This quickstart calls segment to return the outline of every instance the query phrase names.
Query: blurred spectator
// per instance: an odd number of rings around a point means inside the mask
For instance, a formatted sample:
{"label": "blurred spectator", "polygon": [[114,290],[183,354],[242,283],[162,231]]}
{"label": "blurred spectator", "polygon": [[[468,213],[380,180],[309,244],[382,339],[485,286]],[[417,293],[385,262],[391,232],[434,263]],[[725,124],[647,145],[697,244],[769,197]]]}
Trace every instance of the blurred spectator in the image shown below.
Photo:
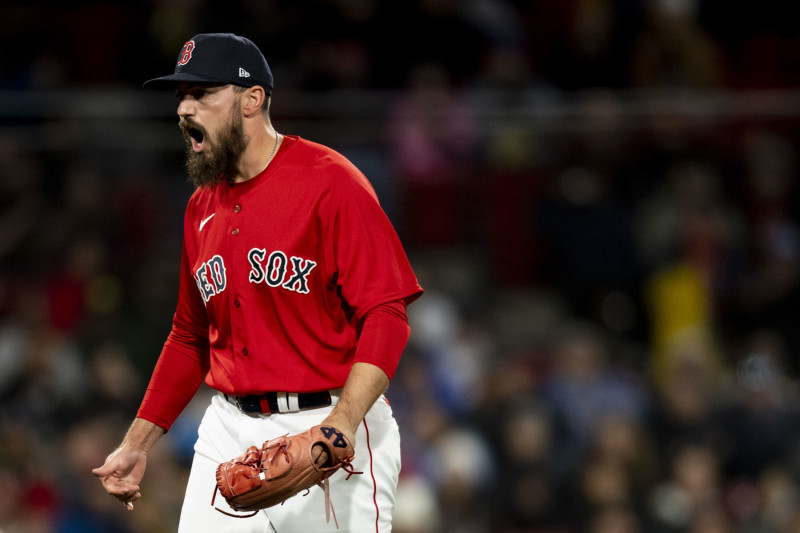
{"label": "blurred spectator", "polygon": [[476,159],[477,133],[472,111],[463,100],[444,66],[438,63],[423,63],[415,66],[409,74],[408,87],[391,108],[389,129],[392,157],[403,196],[405,209],[400,219],[411,245],[454,245],[464,236],[466,211],[464,186],[470,178],[473,164]]}
{"label": "blurred spectator", "polygon": [[730,406],[726,414],[725,425],[730,441],[729,461],[727,474],[734,478],[741,478],[752,481],[756,480],[760,474],[780,464],[790,464],[800,441],[799,425],[800,413],[796,387],[785,375],[783,346],[781,339],[768,332],[758,332],[748,339],[744,353],[737,365],[735,386]]}
{"label": "blurred spectator", "polygon": [[635,255],[632,227],[627,211],[614,195],[610,177],[600,174],[595,168],[572,166],[563,170],[554,181],[552,197],[536,206],[533,220],[544,242],[542,251],[553,282],[562,287],[574,312],[588,319],[597,319],[596,303],[604,292],[612,289],[629,290],[636,274]]}
{"label": "blurred spectator", "polygon": [[560,484],[551,460],[556,444],[552,418],[543,407],[530,400],[518,398],[515,406],[511,406],[501,419],[503,423],[500,434],[493,438],[496,452],[498,477],[496,485],[505,489],[493,495],[491,499],[495,523],[499,526],[510,530],[559,525],[561,518],[559,514],[565,510],[561,502]]}
{"label": "blurred spectator", "polygon": [[36,236],[37,225],[44,214],[46,199],[41,190],[44,182],[44,169],[36,158],[23,152],[17,140],[11,135],[0,135],[0,168],[13,170],[13,176],[6,175],[0,182],[0,258],[0,276],[4,286],[8,281],[7,277],[11,274],[22,274],[21,270],[26,261],[30,261],[30,243]]}
{"label": "blurred spectator", "polygon": [[665,88],[697,88],[706,89],[719,86],[724,79],[723,63],[719,46],[698,21],[696,11],[700,2],[692,0],[657,0],[646,3],[644,23],[631,47],[630,82],[632,87]]}
{"label": "blurred spectator", "polygon": [[735,289],[739,277],[744,234],[740,214],[727,199],[722,188],[722,180],[717,169],[711,163],[682,158],[667,168],[662,190],[658,190],[639,206],[637,218],[639,253],[650,274],[645,287],[654,356],[653,367],[656,379],[660,381],[674,344],[695,330],[710,336],[720,317],[723,303]]}
{"label": "blurred spectator", "polygon": [[401,476],[398,488],[392,530],[397,533],[435,533],[442,530],[436,490],[429,482],[419,476]]}
{"label": "blurred spectator", "polygon": [[[790,350],[800,350],[800,334],[792,318],[800,298],[800,226],[798,222],[799,199],[797,153],[786,137],[773,132],[756,129],[743,140],[743,156],[744,179],[741,202],[741,210],[747,218],[748,275],[742,281],[737,305],[731,313],[731,323],[749,328],[772,328],[781,335]],[[796,374],[800,367],[791,357],[784,363]]]}
{"label": "blurred spectator", "polygon": [[[621,4],[612,0],[576,0],[562,3],[560,21],[560,34],[553,36],[554,48],[546,58],[543,65],[558,87],[564,90],[594,89],[600,87],[616,88],[626,86],[628,75],[626,71],[627,58],[631,45],[632,34],[627,14]],[[559,9],[548,6],[548,10]]]}
{"label": "blurred spectator", "polygon": [[646,530],[641,518],[631,509],[623,506],[617,507],[612,506],[603,508],[592,516],[588,530],[589,533],[640,533]]}
{"label": "blurred spectator", "polygon": [[753,529],[759,529],[785,532],[796,531],[796,526],[791,525],[798,507],[800,495],[793,474],[777,465],[764,470],[761,474],[755,487],[755,498],[751,499],[758,505],[741,506],[748,508],[753,514],[746,513],[738,521],[748,524],[753,524]]}
{"label": "blurred spectator", "polygon": [[653,411],[648,420],[648,429],[661,456],[669,452],[670,448],[680,442],[703,443],[714,445],[718,453],[725,454],[727,445],[723,414],[728,404],[729,384],[729,374],[713,340],[700,330],[692,330],[685,333],[673,343],[665,359],[666,363],[655,384],[657,393]]}
{"label": "blurred spectator", "polygon": [[455,417],[472,412],[484,398],[484,377],[495,353],[492,337],[481,324],[462,319],[462,313],[454,301],[434,290],[424,304],[410,316],[411,327],[420,333],[413,342],[417,350],[425,359],[431,396],[440,407]]}
{"label": "blurred spectator", "polygon": [[553,363],[552,373],[548,375],[542,386],[543,398],[552,410],[556,425],[559,429],[551,460],[559,477],[570,477],[576,474],[579,461],[591,444],[604,421],[610,416],[627,416],[640,421],[644,419],[650,407],[650,398],[640,377],[616,366],[606,340],[600,331],[592,325],[577,323],[563,328],[554,339],[551,356]]}
{"label": "blurred spectator", "polygon": [[453,426],[444,428],[430,444],[431,450],[428,468],[433,478],[440,506],[442,524],[445,524],[448,531],[469,533],[475,531],[483,531],[490,527],[491,521],[490,508],[488,498],[495,483],[495,467],[491,452],[484,437],[472,429]]}
{"label": "blurred spectator", "polygon": [[[729,522],[725,517],[725,506],[720,467],[715,450],[707,444],[687,444],[681,443],[674,449],[669,461],[668,477],[650,492],[649,511],[652,516],[653,532],[666,533],[684,531],[727,531],[727,528],[718,529]],[[723,520],[721,526],[718,521]]]}
{"label": "blurred spectator", "polygon": [[43,288],[34,285],[25,288],[20,297],[15,312],[2,329],[4,338],[0,338],[0,346],[6,346],[6,369],[13,371],[5,376],[4,407],[0,419],[20,420],[39,428],[44,433],[65,429],[85,398],[86,374],[76,338],[60,330],[51,323],[47,311],[47,303]]}
{"label": "blurred spectator", "polygon": [[138,373],[132,363],[132,356],[128,354],[120,343],[112,340],[108,340],[95,347],[89,357],[89,367],[87,371],[89,379],[87,386],[88,392],[86,404],[92,406],[96,414],[134,412],[138,407],[140,400],[142,376]]}

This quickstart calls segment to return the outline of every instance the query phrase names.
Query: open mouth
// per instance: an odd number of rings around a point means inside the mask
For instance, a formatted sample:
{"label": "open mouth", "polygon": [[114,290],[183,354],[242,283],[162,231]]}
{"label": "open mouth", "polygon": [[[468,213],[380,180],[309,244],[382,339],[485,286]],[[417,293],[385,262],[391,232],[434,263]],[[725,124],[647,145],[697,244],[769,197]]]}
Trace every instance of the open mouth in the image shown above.
{"label": "open mouth", "polygon": [[191,124],[185,121],[181,121],[180,126],[187,141],[191,143],[192,149],[193,151],[198,152],[202,151],[204,143],[205,133],[202,127]]}
{"label": "open mouth", "polygon": [[204,136],[202,132],[195,128],[191,128],[187,131],[192,141],[192,148],[196,151],[201,151],[202,149]]}

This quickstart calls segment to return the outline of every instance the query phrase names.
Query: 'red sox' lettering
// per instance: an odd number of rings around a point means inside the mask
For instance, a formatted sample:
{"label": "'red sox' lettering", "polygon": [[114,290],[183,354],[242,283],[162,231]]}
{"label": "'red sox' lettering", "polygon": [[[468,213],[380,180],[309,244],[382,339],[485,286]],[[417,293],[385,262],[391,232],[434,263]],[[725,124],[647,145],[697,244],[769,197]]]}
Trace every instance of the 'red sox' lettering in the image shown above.
{"label": "'red sox' lettering", "polygon": [[[303,294],[309,294],[308,277],[317,263],[311,260],[293,256],[288,256],[280,251],[274,251],[269,254],[263,249],[252,249],[247,255],[251,268],[248,279],[252,283],[265,283],[270,287],[281,288]],[[211,298],[225,290],[227,286],[227,271],[223,259],[220,255],[216,255],[202,264],[195,272],[195,280],[204,302],[208,302]]]}
{"label": "'red sox' lettering", "polygon": [[202,264],[195,273],[195,279],[204,301],[207,303],[211,297],[223,291],[227,286],[226,271],[223,259],[220,255],[216,255]]}
{"label": "'red sox' lettering", "polygon": [[309,294],[308,282],[308,275],[317,263],[311,260],[293,256],[289,257],[282,251],[273,251],[268,256],[265,249],[254,248],[247,254],[251,267],[249,278],[250,283],[265,283],[271,287],[278,287],[304,294]]}

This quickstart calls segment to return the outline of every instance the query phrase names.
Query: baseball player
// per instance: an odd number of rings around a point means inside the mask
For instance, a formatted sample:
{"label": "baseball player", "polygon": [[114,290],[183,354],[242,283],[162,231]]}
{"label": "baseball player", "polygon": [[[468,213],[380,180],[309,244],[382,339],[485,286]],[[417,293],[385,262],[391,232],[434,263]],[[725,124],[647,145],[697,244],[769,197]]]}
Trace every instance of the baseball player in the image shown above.
{"label": "baseball player", "polygon": [[[173,74],[145,82],[145,87],[174,90],[178,99],[177,111],[187,147],[187,171],[196,188],[186,207],[178,304],[173,323],[137,414],[122,442],[94,472],[107,492],[132,510],[140,494],[148,450],[170,427],[204,382],[216,391],[201,421],[179,525],[179,532],[225,532],[389,531],[400,464],[399,431],[384,395],[410,334],[405,306],[423,294],[399,240],[366,178],[344,157],[330,148],[275,130],[268,115],[274,78],[261,51],[248,39],[230,34],[199,34],[183,45]],[[355,447],[350,472],[338,471],[329,480],[329,495],[337,520],[325,521],[325,492],[318,486],[245,519],[219,497],[212,506],[217,465],[273,438],[299,433],[318,423],[338,429]]]}

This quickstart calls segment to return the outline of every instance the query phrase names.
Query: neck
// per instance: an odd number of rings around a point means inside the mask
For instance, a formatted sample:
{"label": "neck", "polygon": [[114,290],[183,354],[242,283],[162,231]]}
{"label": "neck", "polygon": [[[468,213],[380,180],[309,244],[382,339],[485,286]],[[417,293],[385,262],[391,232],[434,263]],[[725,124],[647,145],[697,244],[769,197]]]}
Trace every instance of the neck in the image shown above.
{"label": "neck", "polygon": [[251,141],[241,158],[239,165],[239,173],[233,182],[240,183],[248,180],[263,172],[269,165],[272,161],[281,143],[283,136],[276,131],[271,125],[267,124],[256,136],[251,137]]}

